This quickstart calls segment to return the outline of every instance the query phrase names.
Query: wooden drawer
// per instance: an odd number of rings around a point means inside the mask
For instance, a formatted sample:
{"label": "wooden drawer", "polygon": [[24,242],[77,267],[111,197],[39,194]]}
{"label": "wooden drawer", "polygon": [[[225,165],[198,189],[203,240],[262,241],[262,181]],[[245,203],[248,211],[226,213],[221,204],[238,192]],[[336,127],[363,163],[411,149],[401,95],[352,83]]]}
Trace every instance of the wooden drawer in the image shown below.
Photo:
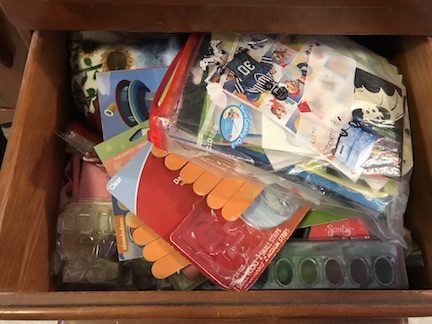
{"label": "wooden drawer", "polygon": [[53,133],[55,129],[62,126],[68,119],[68,112],[72,102],[69,90],[65,33],[50,31],[34,32],[10,140],[0,174],[0,292],[0,318],[66,319],[105,318],[239,318],[336,317],[396,317],[432,315],[432,218],[430,214],[432,206],[432,130],[430,126],[432,119],[432,85],[429,80],[432,73],[432,43],[427,37],[395,37],[379,39],[384,48],[391,49],[393,57],[404,73],[408,89],[415,157],[415,167],[411,184],[411,195],[406,222],[423,251],[425,259],[425,267],[411,275],[411,291],[280,291],[214,292],[203,291],[183,292],[54,292],[50,279],[50,261],[54,244],[58,199],[64,165],[67,159],[62,141]]}
{"label": "wooden drawer", "polygon": [[31,0],[1,0],[0,4],[4,7],[14,25],[23,29],[35,29],[69,30],[74,29],[140,31],[169,31],[186,32],[197,31],[279,32],[286,29],[293,33],[337,34],[341,33],[356,34],[375,34],[432,35],[432,4],[430,0],[264,0],[220,0],[216,1],[194,0],[124,0],[120,1],[100,0]]}

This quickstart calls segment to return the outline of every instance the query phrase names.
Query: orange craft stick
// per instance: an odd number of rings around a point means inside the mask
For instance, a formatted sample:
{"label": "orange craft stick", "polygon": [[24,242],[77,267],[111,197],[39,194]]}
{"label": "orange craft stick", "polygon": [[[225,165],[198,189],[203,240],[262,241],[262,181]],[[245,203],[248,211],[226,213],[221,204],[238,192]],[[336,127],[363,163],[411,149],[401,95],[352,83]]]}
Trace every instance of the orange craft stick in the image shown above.
{"label": "orange craft stick", "polygon": [[160,237],[157,233],[152,230],[148,225],[143,225],[134,230],[132,237],[134,241],[137,245],[146,245]]}
{"label": "orange craft stick", "polygon": [[222,213],[222,217],[228,221],[233,221],[239,218],[243,213],[250,205],[256,198],[262,190],[262,188],[250,182],[245,182],[240,188],[229,200],[222,208],[221,215]]}
{"label": "orange craft stick", "polygon": [[125,222],[129,227],[134,228],[134,229],[139,227],[140,226],[144,225],[144,224],[141,219],[140,219],[135,215],[131,212],[129,211],[125,216]]}
{"label": "orange craft stick", "polygon": [[154,156],[160,158],[166,157],[168,154],[169,153],[165,151],[156,147],[153,144],[151,151]]}
{"label": "orange craft stick", "polygon": [[225,178],[207,195],[207,203],[209,207],[216,210],[222,208],[234,194],[243,184],[245,181],[238,179],[229,178]]}
{"label": "orange craft stick", "polygon": [[151,270],[154,277],[158,279],[163,279],[173,274],[182,269],[190,264],[189,261],[182,256],[176,251],[172,252],[154,263]]}
{"label": "orange craft stick", "polygon": [[222,179],[223,178],[219,177],[212,173],[206,171],[194,182],[193,186],[193,190],[196,194],[200,196],[204,196],[208,194],[211,190],[213,190],[216,186]]}
{"label": "orange craft stick", "polygon": [[169,254],[174,250],[172,246],[166,242],[163,238],[159,237],[159,238],[145,246],[143,249],[143,257],[147,260],[151,262],[153,262]]}
{"label": "orange craft stick", "polygon": [[187,184],[191,184],[195,182],[205,171],[205,170],[193,163],[189,162],[181,169],[179,174],[182,181]]}
{"label": "orange craft stick", "polygon": [[167,168],[172,171],[176,171],[181,169],[188,161],[188,160],[176,154],[171,153],[165,157],[164,163]]}

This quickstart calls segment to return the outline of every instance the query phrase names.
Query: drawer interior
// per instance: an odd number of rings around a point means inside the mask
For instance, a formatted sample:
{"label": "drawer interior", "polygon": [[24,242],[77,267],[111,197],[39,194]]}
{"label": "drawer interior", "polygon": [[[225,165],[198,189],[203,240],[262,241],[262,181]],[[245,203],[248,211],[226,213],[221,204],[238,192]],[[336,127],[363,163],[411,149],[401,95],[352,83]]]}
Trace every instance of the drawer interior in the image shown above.
{"label": "drawer interior", "polygon": [[[53,290],[50,272],[50,266],[55,237],[55,226],[60,188],[67,156],[64,152],[64,143],[54,134],[54,130],[60,128],[71,118],[72,100],[69,89],[69,81],[66,36],[65,32],[42,31],[34,33],[17,107],[14,123],[0,176],[0,259],[4,265],[0,273],[0,292],[47,292]],[[415,160],[415,165],[411,183],[411,194],[407,212],[405,217],[406,225],[412,232],[414,239],[422,249],[425,265],[421,268],[416,268],[410,279],[411,289],[432,289],[432,219],[429,215],[432,205],[432,131],[428,123],[432,120],[432,111],[429,106],[432,101],[432,88],[429,78],[432,73],[432,43],[425,37],[410,37],[361,37],[359,41],[366,43],[395,62],[403,71],[408,92],[410,114]]]}

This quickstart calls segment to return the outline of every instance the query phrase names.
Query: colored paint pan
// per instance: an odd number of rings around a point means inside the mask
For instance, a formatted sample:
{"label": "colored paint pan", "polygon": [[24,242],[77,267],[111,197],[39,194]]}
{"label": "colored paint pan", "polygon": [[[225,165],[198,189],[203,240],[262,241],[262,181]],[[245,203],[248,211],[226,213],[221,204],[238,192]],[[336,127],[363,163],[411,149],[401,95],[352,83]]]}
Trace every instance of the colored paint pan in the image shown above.
{"label": "colored paint pan", "polygon": [[324,264],[324,275],[328,282],[333,286],[338,286],[342,283],[344,279],[344,275],[343,271],[342,266],[338,260],[334,258],[329,258],[331,259],[326,260]]}
{"label": "colored paint pan", "polygon": [[394,263],[391,256],[385,256],[377,258],[374,262],[373,269],[373,271],[374,275],[377,281],[383,285],[384,286],[388,286],[392,284],[394,282],[395,278],[395,270]]}
{"label": "colored paint pan", "polygon": [[368,266],[364,258],[359,257],[357,258],[353,258],[350,263],[349,266],[349,274],[351,278],[354,283],[355,284],[361,287],[365,286],[368,282],[370,278],[370,274]]}
{"label": "colored paint pan", "polygon": [[300,277],[304,284],[311,287],[315,285],[318,281],[319,279],[319,275],[318,266],[315,260],[311,259],[307,258],[309,259],[305,259],[300,263],[299,272]]}
{"label": "colored paint pan", "polygon": [[281,259],[276,262],[275,267],[275,276],[277,283],[283,287],[287,286],[292,282],[294,275],[294,268],[291,262],[287,259]]}

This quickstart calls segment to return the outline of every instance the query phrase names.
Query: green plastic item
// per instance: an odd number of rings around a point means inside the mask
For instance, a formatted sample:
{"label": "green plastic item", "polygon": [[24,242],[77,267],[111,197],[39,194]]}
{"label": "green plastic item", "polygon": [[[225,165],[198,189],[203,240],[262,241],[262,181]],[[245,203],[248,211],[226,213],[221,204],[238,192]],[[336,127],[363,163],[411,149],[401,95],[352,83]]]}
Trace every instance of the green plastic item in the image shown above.
{"label": "green plastic item", "polygon": [[332,222],[339,221],[347,219],[347,217],[346,217],[325,212],[316,210],[310,210],[306,215],[297,227],[298,228],[305,228],[317,225],[324,224]]}

